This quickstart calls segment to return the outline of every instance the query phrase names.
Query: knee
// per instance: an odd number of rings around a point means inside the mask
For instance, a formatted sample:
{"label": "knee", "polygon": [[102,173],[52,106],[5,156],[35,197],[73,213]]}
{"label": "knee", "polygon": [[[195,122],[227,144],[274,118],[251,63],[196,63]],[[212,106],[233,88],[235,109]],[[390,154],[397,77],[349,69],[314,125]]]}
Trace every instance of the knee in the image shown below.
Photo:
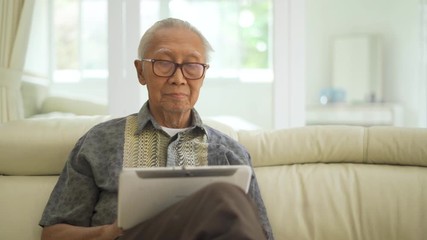
{"label": "knee", "polygon": [[231,183],[223,182],[214,182],[216,183],[209,184],[206,188],[212,191],[218,191],[225,192],[223,191],[230,192],[242,192],[244,193],[242,189],[236,185]]}
{"label": "knee", "polygon": [[203,192],[213,198],[225,198],[223,197],[230,198],[230,197],[235,198],[246,197],[246,195],[243,190],[239,187],[233,184],[224,182],[217,182],[209,185],[202,189]]}

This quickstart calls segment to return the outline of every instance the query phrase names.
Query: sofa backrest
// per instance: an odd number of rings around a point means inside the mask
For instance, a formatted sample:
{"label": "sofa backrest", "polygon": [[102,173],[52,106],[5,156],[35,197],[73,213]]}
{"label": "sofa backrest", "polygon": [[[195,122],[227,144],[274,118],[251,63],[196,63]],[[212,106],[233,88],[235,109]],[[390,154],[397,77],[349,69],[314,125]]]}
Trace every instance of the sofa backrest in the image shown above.
{"label": "sofa backrest", "polygon": [[424,239],[427,235],[427,214],[427,151],[427,129],[420,129],[385,127],[327,126],[306,127],[273,131],[239,132],[238,139],[251,153],[261,191],[276,239],[406,239]]}
{"label": "sofa backrest", "polygon": [[[16,175],[20,176],[43,175],[57,175],[61,172],[70,152],[79,138],[93,126],[107,120],[112,118],[108,116],[73,116],[67,117],[39,118],[20,120],[6,123],[0,126],[0,175]],[[205,123],[214,128],[219,129],[231,137],[237,140],[237,133],[230,127],[220,122],[206,118]]]}
{"label": "sofa backrest", "polygon": [[75,116],[68,117],[41,119],[28,119],[9,122],[0,126],[0,175],[16,175],[20,176],[33,175],[56,175],[60,173],[71,150],[79,138],[88,130],[96,124],[109,119],[109,116]]}
{"label": "sofa backrest", "polygon": [[304,127],[270,131],[238,131],[238,141],[246,147],[252,156],[254,167],[312,163],[361,163],[384,164],[418,166],[427,166],[427,149],[426,145],[427,137],[427,129],[419,128],[406,128],[378,126],[374,127],[348,126],[308,126]]}

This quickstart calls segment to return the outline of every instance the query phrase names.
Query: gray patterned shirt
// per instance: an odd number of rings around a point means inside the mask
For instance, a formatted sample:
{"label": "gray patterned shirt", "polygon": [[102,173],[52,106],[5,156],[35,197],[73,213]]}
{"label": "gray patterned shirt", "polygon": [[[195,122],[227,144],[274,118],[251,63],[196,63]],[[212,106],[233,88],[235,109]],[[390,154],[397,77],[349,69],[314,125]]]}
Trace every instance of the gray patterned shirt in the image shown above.
{"label": "gray patterned shirt", "polygon": [[[147,131],[152,131],[159,142],[153,151],[161,151],[155,156],[164,156],[165,159],[154,159],[156,163],[164,166],[188,164],[183,162],[180,153],[182,149],[178,148],[183,142],[192,141],[196,144],[203,144],[203,148],[207,150],[207,165],[251,165],[251,159],[245,148],[236,141],[224,134],[202,123],[201,118],[195,110],[192,111],[192,127],[171,137],[165,133],[151,115],[147,103],[141,109],[139,113],[123,118],[115,119],[96,125],[80,138],[71,152],[62,172],[46,206],[39,224],[43,226],[49,226],[54,224],[63,223],[79,226],[95,226],[114,223],[117,216],[117,199],[118,177],[124,163],[125,136],[126,122],[129,117],[137,117],[135,135],[139,135]],[[253,175],[249,190],[249,194],[256,203],[263,227],[269,239],[273,239],[271,228],[266,213],[255,176]],[[167,139],[166,144],[159,144],[164,141],[158,139]],[[147,145],[140,148],[147,149]],[[161,149],[163,145],[166,149]]]}

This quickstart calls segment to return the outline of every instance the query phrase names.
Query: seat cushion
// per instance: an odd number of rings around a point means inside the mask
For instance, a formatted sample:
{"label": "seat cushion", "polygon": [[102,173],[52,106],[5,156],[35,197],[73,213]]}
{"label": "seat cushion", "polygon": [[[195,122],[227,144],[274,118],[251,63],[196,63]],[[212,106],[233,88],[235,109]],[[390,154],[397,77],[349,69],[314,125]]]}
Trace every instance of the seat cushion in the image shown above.
{"label": "seat cushion", "polygon": [[0,200],[1,211],[0,226],[0,239],[15,240],[39,240],[41,235],[42,228],[38,225],[41,215],[53,188],[56,183],[58,176],[0,176],[0,191],[1,195]]}
{"label": "seat cushion", "polygon": [[319,163],[315,164],[299,164],[268,167],[259,167],[255,169],[261,192],[276,239],[321,240],[361,239],[414,240],[425,239],[427,232],[425,225],[427,221],[427,203],[427,168],[423,167],[385,165],[373,164],[330,164]]}

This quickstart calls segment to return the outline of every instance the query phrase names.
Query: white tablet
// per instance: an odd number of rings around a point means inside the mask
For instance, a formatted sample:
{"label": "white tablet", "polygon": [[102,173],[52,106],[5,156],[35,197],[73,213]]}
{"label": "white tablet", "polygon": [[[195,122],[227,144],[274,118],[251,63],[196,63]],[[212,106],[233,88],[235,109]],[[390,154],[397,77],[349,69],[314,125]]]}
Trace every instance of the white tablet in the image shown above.
{"label": "white tablet", "polygon": [[249,188],[252,172],[250,166],[242,165],[230,165],[228,166],[212,166],[177,168],[124,168],[121,173],[119,178],[118,199],[118,226],[124,229],[128,229],[147,219],[151,218],[164,209],[182,199],[202,188],[214,182],[225,182],[237,185],[247,193]]}

